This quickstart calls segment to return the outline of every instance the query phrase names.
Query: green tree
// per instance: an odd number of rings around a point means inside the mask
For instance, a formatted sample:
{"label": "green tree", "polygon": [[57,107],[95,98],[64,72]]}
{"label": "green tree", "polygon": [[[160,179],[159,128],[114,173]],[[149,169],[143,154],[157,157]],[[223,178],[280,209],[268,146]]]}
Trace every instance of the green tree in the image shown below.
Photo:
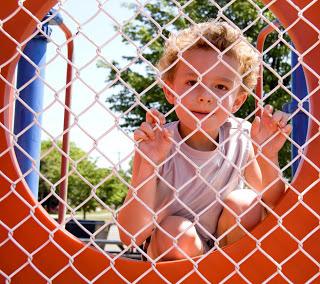
{"label": "green tree", "polygon": [[[191,22],[202,22],[219,17],[223,20],[231,21],[239,27],[252,45],[255,46],[258,34],[268,23],[264,19],[274,20],[273,14],[266,9],[258,10],[264,6],[258,1],[239,0],[230,4],[229,1],[219,0],[215,1],[203,0],[195,0],[191,2],[184,0],[176,1],[185,15],[179,16],[179,8],[171,0],[158,0],[147,4],[138,14],[135,19],[125,25],[122,30],[125,35],[122,41],[131,46],[130,40],[141,50],[141,56],[122,56],[125,61],[134,63],[122,70],[119,62],[111,61],[117,69],[102,61],[98,62],[97,66],[106,68],[110,71],[107,77],[108,84],[113,81],[113,85],[121,88],[106,100],[110,105],[112,110],[123,114],[120,125],[130,132],[140,125],[145,119],[145,110],[141,104],[148,108],[155,107],[163,113],[168,113],[172,107],[167,102],[160,87],[156,83],[156,72],[154,67],[163,51],[165,40],[169,35],[170,31],[188,27]],[[290,96],[282,87],[278,88],[278,79],[273,73],[273,69],[282,77],[292,69],[288,63],[289,57],[289,48],[278,40],[278,33],[271,33],[265,43],[265,50],[272,46],[264,56],[264,61],[269,67],[264,69],[264,84],[265,102],[273,105],[275,109],[282,109],[282,105],[290,100]],[[254,118],[255,98],[251,95],[236,115],[251,120]],[[283,168],[290,160],[290,145],[287,141],[280,153],[280,164]],[[283,78],[282,84],[289,88],[290,75]],[[171,121],[177,119],[174,112],[167,116],[167,120]],[[139,5],[130,5],[129,8],[139,10]],[[291,172],[289,168],[285,173],[288,178]],[[161,31],[155,23],[163,27]],[[284,39],[290,41],[285,34]],[[115,26],[116,31],[120,28]],[[260,12],[263,17],[258,16]]]}
{"label": "green tree", "polygon": [[[96,161],[87,156],[87,153],[78,147],[74,143],[70,143],[70,156],[68,186],[68,204],[73,208],[81,205],[80,209],[83,213],[84,220],[87,213],[93,211],[98,207],[104,207],[104,204],[115,208],[122,204],[127,192],[127,187],[123,182],[130,181],[125,172],[120,171],[115,175],[111,169],[97,167]],[[39,188],[39,200],[42,200],[44,207],[49,211],[56,210],[59,203],[57,196],[59,194],[60,176],[61,154],[62,150],[58,151],[58,148],[61,149],[61,144],[59,141],[56,148],[51,141],[42,141],[42,157],[40,167],[40,171],[43,177],[40,179]]]}

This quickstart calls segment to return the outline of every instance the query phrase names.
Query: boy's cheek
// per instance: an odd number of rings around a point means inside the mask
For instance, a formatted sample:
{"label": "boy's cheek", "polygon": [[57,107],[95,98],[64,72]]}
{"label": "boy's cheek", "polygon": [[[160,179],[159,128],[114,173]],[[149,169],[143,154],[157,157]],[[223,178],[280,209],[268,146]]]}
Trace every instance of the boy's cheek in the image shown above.
{"label": "boy's cheek", "polygon": [[221,109],[226,112],[228,112],[230,111],[231,114],[231,109],[233,105],[232,99],[230,97],[226,97],[226,98],[221,99],[217,101],[217,108]]}
{"label": "boy's cheek", "polygon": [[192,118],[192,116],[191,112],[188,107],[184,106],[185,107],[181,106],[178,106],[176,110],[176,113],[178,116],[179,117],[183,118],[182,117],[190,119]]}
{"label": "boy's cheek", "polygon": [[187,97],[185,95],[185,97],[178,99],[175,100],[175,104],[177,107],[178,108],[182,109],[186,108],[188,109],[190,108],[189,105]]}

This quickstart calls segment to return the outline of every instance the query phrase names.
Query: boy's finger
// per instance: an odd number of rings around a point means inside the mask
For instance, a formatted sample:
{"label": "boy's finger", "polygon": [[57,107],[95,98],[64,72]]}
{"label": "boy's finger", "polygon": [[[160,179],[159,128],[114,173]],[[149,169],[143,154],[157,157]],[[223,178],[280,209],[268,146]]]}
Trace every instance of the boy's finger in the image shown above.
{"label": "boy's finger", "polygon": [[146,116],[146,122],[152,124],[154,124],[154,118],[151,113],[151,111],[147,111]]}
{"label": "boy's finger", "polygon": [[282,122],[284,115],[284,113],[278,110],[273,114],[273,120],[275,124],[279,124],[281,120]]}
{"label": "boy's finger", "polygon": [[139,141],[141,139],[145,141],[148,141],[149,139],[150,138],[146,135],[147,134],[139,129],[138,129],[134,131],[134,139],[135,141]]}
{"label": "boy's finger", "polygon": [[153,109],[149,110],[148,110],[146,114],[146,122],[151,124],[153,125],[157,122],[156,117],[153,113],[152,110]]}
{"label": "boy's finger", "polygon": [[266,105],[263,110],[261,117],[262,122],[264,123],[268,121],[269,121],[272,116],[273,107],[270,105]]}
{"label": "boy's finger", "polygon": [[153,108],[149,111],[147,112],[146,117],[146,122],[153,124],[157,123],[161,125],[165,124],[165,119],[164,115],[154,108]]}
{"label": "boy's finger", "polygon": [[253,122],[252,121],[251,132],[251,136],[255,137],[259,133],[260,127],[260,121],[261,123],[260,117],[256,116]]}
{"label": "boy's finger", "polygon": [[280,133],[271,141],[275,141],[276,145],[273,145],[277,148],[279,148],[279,150],[282,148],[287,139],[286,135],[287,136],[289,136],[292,130],[292,126],[289,124],[284,127],[284,128],[280,130]]}
{"label": "boy's finger", "polygon": [[288,124],[283,128],[281,129],[279,134],[275,137],[274,142],[275,140],[278,145],[280,151],[281,147],[282,148],[287,139],[286,135],[287,136],[289,136],[291,133],[292,129],[292,125]]}
{"label": "boy's finger", "polygon": [[286,135],[290,135],[290,134],[292,130],[292,125],[288,124],[282,129],[282,133],[283,131]]}
{"label": "boy's finger", "polygon": [[285,127],[288,123],[290,115],[291,114],[285,113],[281,113],[283,114],[281,120],[279,121],[279,125],[281,128]]}
{"label": "boy's finger", "polygon": [[150,124],[151,123],[145,122],[143,122],[140,127],[140,131],[141,130],[146,133],[146,134],[149,138],[153,140],[155,137],[155,133]]}
{"label": "boy's finger", "polygon": [[163,129],[163,134],[166,139],[169,140],[173,137],[173,131],[169,130],[166,128]]}
{"label": "boy's finger", "polygon": [[267,104],[264,108],[264,112],[266,112],[270,114],[272,114],[273,110],[273,106],[268,104],[268,106]]}
{"label": "boy's finger", "polygon": [[165,122],[165,116],[160,112],[156,109],[154,108],[151,109],[152,114],[153,114],[158,118],[159,118],[161,124],[164,124]]}

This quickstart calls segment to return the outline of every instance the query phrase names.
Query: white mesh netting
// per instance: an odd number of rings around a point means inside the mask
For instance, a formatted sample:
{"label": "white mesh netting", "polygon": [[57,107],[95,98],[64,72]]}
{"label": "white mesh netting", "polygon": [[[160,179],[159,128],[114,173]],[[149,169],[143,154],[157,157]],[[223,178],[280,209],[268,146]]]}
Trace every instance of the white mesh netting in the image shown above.
{"label": "white mesh netting", "polygon": [[[125,283],[130,283],[113,264],[122,257],[151,262],[152,266],[138,277],[134,283],[138,282],[151,272],[156,272],[165,283],[171,283],[158,270],[155,264],[164,260],[187,259],[194,268],[176,283],[181,283],[195,272],[206,284],[211,282],[197,270],[202,261],[215,250],[224,256],[234,268],[233,272],[223,278],[222,283],[227,282],[237,273],[246,284],[252,282],[241,270],[241,265],[258,250],[278,269],[264,279],[264,284],[279,276],[287,283],[294,283],[280,268],[300,252],[319,268],[318,260],[304,249],[304,242],[319,230],[319,225],[300,240],[283,224],[283,220],[299,205],[319,219],[319,214],[302,200],[312,184],[300,192],[290,185],[300,159],[304,159],[318,171],[318,166],[304,155],[304,150],[316,136],[305,142],[308,121],[319,122],[309,111],[309,100],[319,89],[303,94],[292,85],[293,75],[302,66],[320,80],[319,75],[301,59],[320,43],[313,44],[303,55],[295,49],[287,33],[294,25],[284,28],[268,9],[274,1],[266,5],[252,0],[214,1],[128,1],[121,3],[114,1],[82,1],[69,0],[59,2],[41,22],[19,1],[19,8],[1,22],[1,32],[18,46],[16,57],[21,55],[15,83],[8,82],[1,74],[1,80],[12,89],[14,111],[11,128],[1,127],[10,135],[12,146],[18,157],[22,173],[17,181],[4,176],[14,186],[25,178],[34,194],[38,194],[39,203],[30,209],[30,219],[38,207],[42,206],[54,218],[64,227],[81,240],[105,255],[110,261],[111,265],[92,280],[78,273],[79,278],[86,283],[93,283],[111,268]],[[185,44],[177,41],[171,46],[173,50],[181,48],[173,60],[160,70],[157,65],[170,34],[205,21],[211,21],[212,25],[222,21],[241,34],[235,42],[221,50],[201,34],[189,43],[190,31],[185,35]],[[2,222],[8,233],[0,242],[0,247],[11,241],[28,256],[28,261],[12,272],[0,271],[7,284],[27,265],[31,265],[44,281],[50,283],[67,269],[82,251],[73,254],[69,264],[49,277],[32,263],[33,256],[53,239],[38,247],[30,253],[14,237],[15,231],[25,223],[26,218],[11,228]],[[257,66],[249,66],[241,73],[236,59],[229,54],[241,42],[248,42],[258,56],[263,82],[262,96],[244,82],[248,75],[255,71]],[[261,248],[261,243],[279,227],[298,245],[294,253],[277,261]],[[39,27],[25,42],[19,44],[4,26],[22,9]],[[253,250],[240,260],[226,253],[223,248],[246,235],[255,243]],[[274,210],[288,188],[297,195],[297,202],[282,215]],[[251,230],[270,214],[278,221],[269,232],[258,238]],[[303,15],[317,1],[312,1],[301,10],[292,0],[286,4],[299,10],[299,20],[305,22],[319,34],[318,28]],[[263,50],[259,50],[258,36],[266,26],[272,27],[265,41]],[[256,135],[249,132],[255,116],[263,114]],[[247,96],[233,109],[240,88]],[[204,42],[202,49],[190,49],[199,38]],[[170,85],[165,76],[174,69],[175,77]],[[164,120],[169,129],[178,131],[170,136],[163,128]],[[320,270],[306,281],[316,281]],[[0,66],[2,69],[16,58],[12,58]],[[289,120],[296,138],[286,126]],[[23,146],[33,139],[35,146]],[[25,46],[33,41],[34,45],[27,50]],[[265,105],[272,105],[274,110],[267,109]],[[291,64],[293,55],[299,58]],[[67,67],[70,76],[66,81]],[[0,198],[4,201],[10,193]],[[25,67],[19,66],[23,59]],[[175,123],[179,118],[180,126]],[[41,154],[37,149],[41,145]]]}

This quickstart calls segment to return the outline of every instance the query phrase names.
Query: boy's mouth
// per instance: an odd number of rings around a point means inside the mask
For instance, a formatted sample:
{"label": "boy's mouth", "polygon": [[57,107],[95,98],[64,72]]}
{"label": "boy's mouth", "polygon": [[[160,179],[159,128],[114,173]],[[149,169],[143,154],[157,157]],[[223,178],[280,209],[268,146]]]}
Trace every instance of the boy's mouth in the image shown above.
{"label": "boy's mouth", "polygon": [[[202,118],[206,117],[209,113],[210,112],[202,112],[192,111],[193,114],[198,118]],[[215,113],[213,113],[208,117],[210,117]]]}

